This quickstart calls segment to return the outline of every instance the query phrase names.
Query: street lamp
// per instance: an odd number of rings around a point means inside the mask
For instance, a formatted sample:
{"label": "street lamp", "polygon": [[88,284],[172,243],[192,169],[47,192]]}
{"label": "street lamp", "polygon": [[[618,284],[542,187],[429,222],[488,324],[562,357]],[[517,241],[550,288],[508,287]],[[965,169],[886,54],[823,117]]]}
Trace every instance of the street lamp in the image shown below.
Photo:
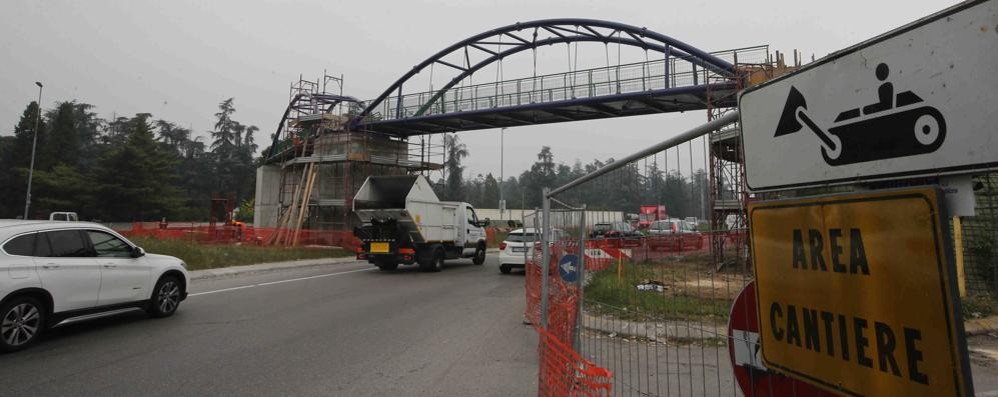
{"label": "street lamp", "polygon": [[500,163],[500,170],[499,193],[499,199],[500,219],[504,221],[504,214],[505,210],[504,201],[503,187],[504,175],[504,134],[506,127],[501,128]]}
{"label": "street lamp", "polygon": [[35,156],[39,123],[41,110],[41,100],[43,84],[36,81],[35,83],[39,88],[39,92],[37,104],[36,118],[35,122],[29,171],[29,176],[27,186],[25,209],[24,210],[23,219],[27,220],[28,218],[29,210],[31,202],[31,188],[33,176],[33,169],[35,161]]}

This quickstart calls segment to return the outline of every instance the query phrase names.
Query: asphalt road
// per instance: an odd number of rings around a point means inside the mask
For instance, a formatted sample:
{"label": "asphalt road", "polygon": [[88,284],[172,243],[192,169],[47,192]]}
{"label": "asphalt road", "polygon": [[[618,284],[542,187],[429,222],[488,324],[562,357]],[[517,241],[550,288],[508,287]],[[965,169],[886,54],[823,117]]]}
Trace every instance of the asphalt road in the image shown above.
{"label": "asphalt road", "polygon": [[406,395],[443,396],[470,395],[520,396],[537,394],[537,336],[531,327],[521,323],[525,299],[522,274],[499,275],[494,256],[483,266],[455,260],[441,273],[421,273],[409,268],[386,274],[360,262],[221,279],[197,280],[191,286],[192,295],[172,318],[154,320],[137,311],[56,328],[40,343],[27,351],[0,356],[0,395],[70,396],[247,395],[315,395],[319,396]]}

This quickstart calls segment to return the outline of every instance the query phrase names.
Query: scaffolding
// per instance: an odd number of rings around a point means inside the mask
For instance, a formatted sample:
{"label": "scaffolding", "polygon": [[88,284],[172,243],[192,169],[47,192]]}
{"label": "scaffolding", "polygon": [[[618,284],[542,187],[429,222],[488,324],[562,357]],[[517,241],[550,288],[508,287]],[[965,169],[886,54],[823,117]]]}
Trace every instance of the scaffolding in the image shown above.
{"label": "scaffolding", "polygon": [[[741,128],[737,122],[728,128],[711,132],[709,136],[709,183],[710,221],[712,232],[710,246],[712,261],[718,270],[726,266],[749,267],[747,204],[752,197],[746,188]],[[783,60],[783,54],[776,52],[775,56],[771,56],[768,46],[758,46],[727,51],[716,55],[735,64],[737,76],[737,93],[748,86],[761,83],[799,68],[801,61],[798,51],[794,51],[794,64],[789,68]],[[716,106],[720,103],[731,103],[731,98],[725,95],[736,95],[725,93],[719,95],[709,90],[712,85],[708,84],[707,101],[707,111],[708,121],[716,119],[731,111],[731,107]],[[712,75],[705,72],[704,78],[708,81],[726,79],[722,76]]]}
{"label": "scaffolding", "polygon": [[[351,210],[353,196],[369,175],[399,175],[417,173],[427,174],[441,170],[443,153],[442,142],[434,145],[430,137],[403,138],[350,128],[350,116],[358,111],[360,102],[342,94],[342,78],[325,74],[322,78],[311,81],[300,78],[289,89],[289,104],[284,117],[278,127],[272,148],[266,155],[267,161],[258,171],[258,199],[254,226],[277,229],[264,243],[289,246],[306,243],[300,239],[302,230],[351,231],[356,222]],[[330,88],[339,88],[337,93],[330,92]]]}

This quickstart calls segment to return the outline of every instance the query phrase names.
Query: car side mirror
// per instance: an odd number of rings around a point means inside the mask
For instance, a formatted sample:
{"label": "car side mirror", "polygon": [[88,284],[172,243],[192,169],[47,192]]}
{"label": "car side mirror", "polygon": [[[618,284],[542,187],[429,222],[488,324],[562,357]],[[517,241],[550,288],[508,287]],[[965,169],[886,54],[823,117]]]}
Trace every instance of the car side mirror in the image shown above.
{"label": "car side mirror", "polygon": [[143,248],[136,246],[137,247],[133,247],[131,255],[133,258],[137,258],[141,257],[145,255],[145,252]]}

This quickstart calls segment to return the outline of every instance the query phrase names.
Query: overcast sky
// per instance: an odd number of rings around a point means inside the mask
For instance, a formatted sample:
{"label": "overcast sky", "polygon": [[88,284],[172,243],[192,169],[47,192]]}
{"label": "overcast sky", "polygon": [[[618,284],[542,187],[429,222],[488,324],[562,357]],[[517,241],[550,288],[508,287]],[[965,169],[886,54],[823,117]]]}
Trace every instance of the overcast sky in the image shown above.
{"label": "overcast sky", "polygon": [[[460,0],[354,1],[13,1],[0,1],[0,134],[10,134],[26,104],[38,96],[34,81],[44,82],[43,106],[50,109],[56,101],[73,100],[94,104],[102,118],[146,112],[203,133],[211,128],[218,101],[234,96],[237,109],[235,120],[262,128],[256,139],[265,147],[287,104],[289,84],[301,74],[313,80],[326,71],[345,75],[345,93],[362,99],[374,98],[410,68],[441,49],[474,34],[519,21],[565,17],[596,18],[646,27],[707,51],[768,44],[772,50],[822,56],[950,6],[954,1],[917,0],[913,1],[622,1],[540,0],[521,2]],[[703,111],[507,129],[505,142],[506,176],[518,173],[531,164],[542,145],[552,146],[556,161],[568,163],[623,156],[707,120]],[[497,129],[459,133],[472,155],[465,161],[469,175],[499,171]],[[554,73],[565,63],[552,53],[541,64]],[[602,46],[583,56],[603,60]]]}

